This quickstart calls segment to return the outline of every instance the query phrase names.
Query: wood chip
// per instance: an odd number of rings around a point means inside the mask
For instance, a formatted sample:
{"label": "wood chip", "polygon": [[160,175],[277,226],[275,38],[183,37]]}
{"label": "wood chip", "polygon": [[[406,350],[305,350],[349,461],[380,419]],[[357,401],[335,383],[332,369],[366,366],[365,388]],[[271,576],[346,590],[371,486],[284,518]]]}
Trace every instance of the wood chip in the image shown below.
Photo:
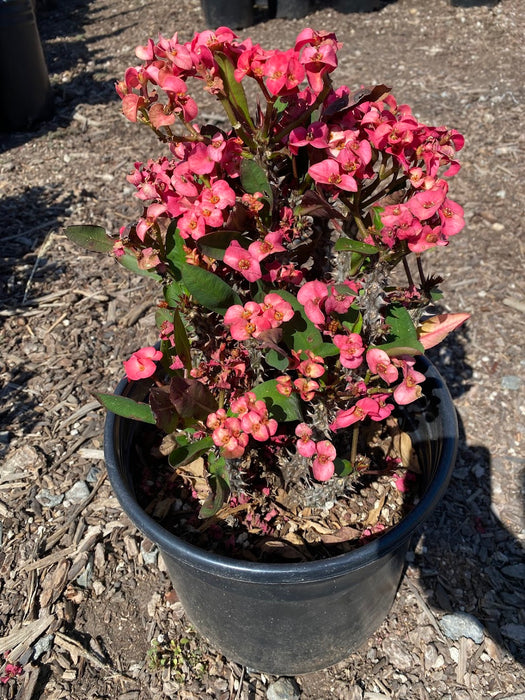
{"label": "wood chip", "polygon": [[26,625],[20,627],[13,631],[5,637],[0,638],[0,654],[10,651],[9,660],[12,664],[43,634],[44,634],[55,619],[55,615],[48,614],[40,618],[33,621]]}
{"label": "wood chip", "polygon": [[75,655],[83,658],[92,665],[98,668],[107,670],[111,672],[111,674],[125,680],[133,681],[133,679],[115,670],[109,665],[87,650],[80,644],[73,639],[60,632],[56,632],[54,640],[55,644],[59,646],[63,649],[69,652],[71,656]]}

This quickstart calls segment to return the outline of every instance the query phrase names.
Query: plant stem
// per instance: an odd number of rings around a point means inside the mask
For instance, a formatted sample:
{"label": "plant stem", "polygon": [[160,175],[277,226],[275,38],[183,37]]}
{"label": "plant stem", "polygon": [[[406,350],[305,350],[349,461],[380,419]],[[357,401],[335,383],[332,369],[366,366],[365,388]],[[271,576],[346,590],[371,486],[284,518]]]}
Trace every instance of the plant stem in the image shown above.
{"label": "plant stem", "polygon": [[407,277],[408,282],[410,287],[413,288],[415,287],[413,280],[409,266],[408,262],[406,258],[407,257],[403,257],[403,264]]}
{"label": "plant stem", "polygon": [[355,465],[357,457],[358,438],[359,434],[359,424],[354,425],[352,433],[352,440],[350,460],[351,464],[355,469]]}
{"label": "plant stem", "polygon": [[273,141],[276,143],[281,142],[283,138],[291,132],[295,127],[306,123],[306,120],[324,100],[327,96],[331,88],[331,82],[328,76],[325,76],[325,84],[323,89],[313,104],[303,113],[274,137]]}
{"label": "plant stem", "polygon": [[416,256],[416,260],[419,274],[422,288],[425,288],[426,282],[426,278],[423,269],[421,257],[418,253]]}

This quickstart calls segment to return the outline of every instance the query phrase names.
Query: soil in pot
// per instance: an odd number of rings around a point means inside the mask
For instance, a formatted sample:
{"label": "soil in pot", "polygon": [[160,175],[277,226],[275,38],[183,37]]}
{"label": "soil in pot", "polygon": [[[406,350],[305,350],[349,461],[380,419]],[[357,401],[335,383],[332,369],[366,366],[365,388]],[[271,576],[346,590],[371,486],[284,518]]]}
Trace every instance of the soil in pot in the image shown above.
{"label": "soil in pot", "polygon": [[401,430],[397,419],[393,418],[385,425],[374,424],[362,432],[363,448],[368,444],[370,457],[359,457],[359,470],[348,477],[333,477],[331,481],[320,484],[310,479],[306,467],[292,491],[285,489],[277,476],[265,468],[273,456],[258,448],[247,452],[246,459],[233,461],[230,470],[232,494],[229,500],[213,517],[203,518],[199,516],[203,501],[213,501],[202,458],[174,470],[162,454],[162,436],[151,426],[140,426],[132,448],[135,452],[134,486],[140,506],[167,530],[184,540],[206,550],[232,558],[270,563],[318,560],[349,552],[382,534],[402,520],[417,501],[419,485],[417,457],[412,453],[409,435]]}

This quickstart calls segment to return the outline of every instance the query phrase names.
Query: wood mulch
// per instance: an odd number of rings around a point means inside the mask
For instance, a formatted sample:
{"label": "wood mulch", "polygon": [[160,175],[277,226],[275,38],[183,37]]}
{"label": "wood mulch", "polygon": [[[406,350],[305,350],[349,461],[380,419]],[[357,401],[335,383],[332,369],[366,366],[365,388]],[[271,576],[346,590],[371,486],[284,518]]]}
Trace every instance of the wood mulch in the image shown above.
{"label": "wood mulch", "polygon": [[[53,118],[31,131],[0,135],[0,216],[3,242],[0,260],[0,649],[0,697],[12,700],[210,698],[245,700],[264,697],[275,679],[241,667],[215,650],[187,623],[158,552],[123,515],[105,476],[102,448],[103,413],[92,396],[95,391],[112,391],[122,373],[122,359],[153,338],[155,295],[151,283],[128,275],[110,259],[81,253],[62,236],[65,224],[97,223],[115,232],[138,212],[125,177],[135,161],[156,155],[156,142],[121,117],[112,86],[134,60],[133,47],[160,32],[188,38],[204,25],[198,0],[49,1],[39,5],[39,24],[55,97]],[[373,12],[338,13],[329,2],[316,2],[307,20],[264,20],[241,33],[266,46],[286,47],[304,26],[335,31],[344,43],[338,77],[349,85],[385,83],[425,121],[457,127],[468,141],[452,196],[465,205],[467,227],[447,249],[429,253],[436,272],[443,275],[447,309],[472,313],[472,321],[433,357],[451,389],[462,424],[459,456],[452,484],[440,508],[411,544],[405,576],[389,618],[362,648],[332,668],[295,679],[304,699],[383,700],[388,698],[517,700],[525,695],[524,652],[525,645],[523,531],[525,312],[523,205],[522,71],[524,22],[520,0],[396,0]],[[479,622],[477,640],[443,631],[442,620],[448,613],[468,612]],[[216,104],[202,105],[208,118],[218,118]]]}

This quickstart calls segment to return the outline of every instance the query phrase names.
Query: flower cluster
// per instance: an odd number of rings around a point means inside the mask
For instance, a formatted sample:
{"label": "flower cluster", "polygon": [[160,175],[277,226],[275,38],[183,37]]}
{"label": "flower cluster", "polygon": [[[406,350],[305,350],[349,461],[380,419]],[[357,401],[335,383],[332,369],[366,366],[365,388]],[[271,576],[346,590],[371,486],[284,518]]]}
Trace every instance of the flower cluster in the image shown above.
{"label": "flower cluster", "polygon": [[[216,476],[219,471],[226,481],[229,468],[225,460],[239,459],[263,442],[269,456],[293,452],[316,482],[347,474],[354,468],[358,425],[370,421],[383,422],[395,408],[419,399],[425,377],[416,367],[416,358],[465,320],[468,314],[430,314],[428,309],[435,297],[436,277],[425,276],[421,256],[429,248],[446,245],[464,227],[462,207],[448,197],[449,181],[460,169],[456,157],[464,138],[454,129],[424,125],[382,85],[355,90],[331,83],[341,47],[334,33],[304,29],[288,50],[269,50],[224,28],[196,33],[191,41],[162,37],[136,49],[140,65],[129,68],[117,86],[125,117],[152,129],[170,152],[159,159],[137,164],[128,179],[144,209],[135,224],[122,229],[112,248],[118,262],[160,281],[164,297],[157,314],[161,348],[144,347],[123,364],[130,380],[152,376],[160,387],[167,379],[168,389],[152,400],[152,419],[174,431],[175,454],[202,455]],[[223,125],[199,125],[197,102],[189,90],[198,83],[224,107],[225,121]],[[243,84],[253,82],[260,93],[254,109],[250,104]],[[406,275],[406,284],[393,284],[390,272],[400,264]]]}

